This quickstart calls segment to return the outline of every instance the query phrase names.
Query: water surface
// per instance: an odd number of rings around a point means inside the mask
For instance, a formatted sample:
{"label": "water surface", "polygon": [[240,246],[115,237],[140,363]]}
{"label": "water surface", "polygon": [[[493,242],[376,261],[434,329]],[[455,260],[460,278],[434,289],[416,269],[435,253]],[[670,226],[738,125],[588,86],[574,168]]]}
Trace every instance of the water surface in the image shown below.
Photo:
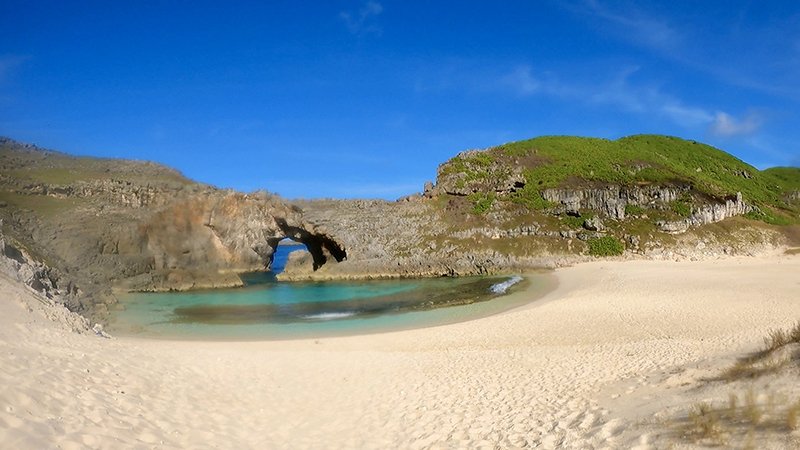
{"label": "water surface", "polygon": [[[250,340],[263,339],[289,339],[375,333],[447,324],[479,318],[505,311],[526,303],[551,287],[553,283],[548,275],[532,275],[524,277],[478,277],[407,279],[370,281],[278,282],[271,273],[242,276],[247,285],[243,288],[161,293],[130,293],[120,297],[121,310],[112,311],[111,334],[176,339]],[[282,264],[289,250],[302,249],[296,246],[280,246],[273,268]],[[531,295],[517,296],[507,294],[528,288]]]}

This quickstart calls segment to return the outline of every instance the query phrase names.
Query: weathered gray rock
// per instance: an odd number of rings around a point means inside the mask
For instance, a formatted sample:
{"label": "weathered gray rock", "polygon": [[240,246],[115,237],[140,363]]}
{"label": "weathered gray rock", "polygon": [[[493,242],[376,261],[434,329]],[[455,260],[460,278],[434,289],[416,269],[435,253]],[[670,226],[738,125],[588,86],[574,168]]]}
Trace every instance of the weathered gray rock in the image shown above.
{"label": "weathered gray rock", "polygon": [[586,220],[583,225],[587,230],[592,231],[602,231],[606,228],[603,222],[598,216],[593,216]]}
{"label": "weathered gray rock", "polygon": [[397,199],[397,202],[417,202],[422,200],[423,199],[423,195],[419,193],[415,193],[413,194],[401,197]]}
{"label": "weathered gray rock", "polygon": [[688,230],[690,225],[687,221],[658,221],[654,224],[659,227],[661,231],[673,234],[682,233]]}
{"label": "weathered gray rock", "polygon": [[655,224],[663,231],[670,233],[682,233],[692,226],[696,227],[707,224],[719,222],[727,218],[742,215],[754,210],[755,208],[746,204],[743,200],[742,194],[739,191],[733,199],[729,199],[722,203],[703,204],[693,208],[691,216],[683,220],[667,222],[662,221]]}
{"label": "weathered gray rock", "polygon": [[581,204],[580,198],[574,195],[564,198],[561,202],[565,207],[565,213],[569,215],[580,216],[580,212]]}
{"label": "weathered gray rock", "polygon": [[[509,192],[524,185],[525,179],[520,166],[508,164],[490,157],[487,150],[476,150],[463,151],[453,159],[440,165],[437,170],[437,180],[436,187],[443,193],[455,195],[467,195],[477,192]],[[456,169],[462,167],[464,171]]]}
{"label": "weathered gray rock", "polygon": [[435,187],[433,182],[427,180],[424,184],[423,195],[428,198],[430,198],[434,196],[435,195],[434,191]]}
{"label": "weathered gray rock", "polygon": [[543,190],[542,195],[545,200],[565,206],[567,213],[574,214],[581,209],[593,211],[613,219],[621,220],[625,219],[625,206],[629,204],[643,206],[657,203],[665,204],[675,200],[689,190],[690,186],[677,186],[673,187],[659,186],[633,187],[614,185],[606,185],[602,187],[577,189],[563,188],[552,188]]}

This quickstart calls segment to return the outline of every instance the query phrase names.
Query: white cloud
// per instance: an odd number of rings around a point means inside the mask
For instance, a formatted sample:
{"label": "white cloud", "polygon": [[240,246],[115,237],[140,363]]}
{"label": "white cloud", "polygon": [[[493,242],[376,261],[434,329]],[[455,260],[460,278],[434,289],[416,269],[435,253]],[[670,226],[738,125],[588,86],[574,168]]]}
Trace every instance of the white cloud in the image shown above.
{"label": "white cloud", "polygon": [[637,67],[631,67],[623,70],[610,80],[594,86],[587,86],[588,92],[587,96],[593,103],[602,104],[614,104],[620,106],[626,110],[633,112],[646,112],[648,108],[648,104],[652,103],[653,98],[660,95],[655,89],[639,88],[632,87],[628,79],[640,69]]}
{"label": "white cloud", "polygon": [[700,107],[686,105],[681,101],[673,96],[662,92],[658,87],[646,85],[637,85],[631,82],[631,77],[639,71],[638,67],[626,67],[609,79],[593,84],[587,84],[562,80],[552,73],[542,76],[535,75],[529,66],[522,66],[499,78],[501,85],[523,95],[541,95],[564,99],[581,101],[597,105],[612,105],[631,113],[656,115],[664,117],[681,126],[688,128],[707,125],[714,121],[715,115]]}
{"label": "white cloud", "polygon": [[667,103],[662,106],[661,111],[664,114],[680,125],[688,127],[706,124],[713,120],[713,116],[707,111],[701,108],[693,107],[685,107],[676,102],[677,103]]}
{"label": "white cloud", "polygon": [[636,66],[624,66],[609,74],[595,73],[591,79],[584,78],[582,71],[569,72],[537,71],[530,65],[506,66],[507,70],[499,73],[485,70],[481,65],[461,63],[452,67],[448,66],[446,70],[441,70],[434,79],[439,81],[428,85],[434,85],[440,90],[467,89],[469,93],[494,94],[500,91],[524,98],[546,97],[574,103],[581,103],[601,109],[614,108],[628,113],[667,120],[681,127],[698,132],[707,131],[716,136],[748,135],[758,131],[763,122],[762,117],[756,114],[749,114],[742,120],[738,120],[723,112],[717,112],[713,109],[694,104],[688,104],[682,99],[654,83],[639,79],[640,68]]}
{"label": "white cloud", "polygon": [[758,114],[752,113],[748,114],[744,119],[738,120],[726,113],[721,111],[717,111],[716,116],[713,121],[709,126],[709,133],[715,136],[722,137],[728,137],[746,135],[752,134],[759,129],[764,120]]}
{"label": "white cloud", "polygon": [[532,94],[538,92],[541,87],[541,82],[530,74],[532,70],[529,66],[524,66],[517,69],[511,73],[506,75],[501,78],[501,83],[508,86],[522,94]]}
{"label": "white cloud", "polygon": [[357,35],[372,34],[379,37],[382,33],[382,28],[375,22],[376,18],[383,10],[383,6],[376,2],[368,1],[364,5],[357,13],[349,12],[342,12],[338,15],[345,23],[350,32]]}
{"label": "white cloud", "polygon": [[607,2],[602,3],[598,0],[584,0],[579,5],[568,6],[573,10],[599,20],[600,24],[612,33],[621,34],[623,38],[637,45],[672,51],[684,41],[683,35],[676,28],[669,25],[665,20],[653,17],[636,8],[629,5],[614,9],[608,6]]}

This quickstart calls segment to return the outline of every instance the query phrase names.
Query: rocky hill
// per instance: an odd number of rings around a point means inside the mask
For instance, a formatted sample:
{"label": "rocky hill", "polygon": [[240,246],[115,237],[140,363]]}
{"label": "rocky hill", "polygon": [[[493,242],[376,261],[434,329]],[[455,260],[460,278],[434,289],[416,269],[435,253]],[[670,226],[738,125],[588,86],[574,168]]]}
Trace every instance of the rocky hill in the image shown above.
{"label": "rocky hill", "polygon": [[329,259],[344,258],[345,254],[338,244],[303,221],[300,211],[279,198],[264,192],[245,194],[192,182],[173,169],[149,162],[75,157],[2,138],[0,142],[0,217],[8,251],[24,254],[27,262],[36,261],[43,270],[36,277],[48,279],[36,285],[59,295],[68,286],[74,295],[64,297],[70,309],[102,319],[107,304],[114,303],[113,289],[142,290],[177,290],[242,285],[237,273],[268,269],[277,242],[287,236],[304,242],[312,252],[315,266],[322,266]]}
{"label": "rocky hill", "polygon": [[96,321],[101,321],[117,290],[179,290],[241,285],[238,273],[268,270],[276,244],[286,236],[307,245],[309,254],[295,254],[281,278],[285,280],[486,274],[554,267],[599,256],[620,255],[637,258],[699,258],[751,254],[800,245],[800,168],[778,168],[760,171],[719,150],[695,142],[661,136],[635,136],[614,141],[569,137],[546,137],[461,153],[439,167],[436,183],[427,183],[423,192],[392,202],[377,200],[314,200],[290,202],[265,192],[241,193],[193,182],[175,170],[149,162],[71,156],[0,138],[0,216],[4,238],[3,253],[23,265],[30,285]]}
{"label": "rocky hill", "polygon": [[348,261],[315,271],[300,271],[294,276],[291,266],[283,278],[336,278],[346,276],[407,276],[489,273],[564,264],[594,256],[622,255],[651,258],[704,258],[757,253],[800,243],[800,168],[777,168],[760,171],[722,151],[697,142],[662,136],[633,136],[614,141],[573,137],[543,137],[486,149],[465,151],[439,166],[436,183],[427,183],[423,193],[405,197],[397,202],[316,200],[296,203],[306,219],[348,247]]}

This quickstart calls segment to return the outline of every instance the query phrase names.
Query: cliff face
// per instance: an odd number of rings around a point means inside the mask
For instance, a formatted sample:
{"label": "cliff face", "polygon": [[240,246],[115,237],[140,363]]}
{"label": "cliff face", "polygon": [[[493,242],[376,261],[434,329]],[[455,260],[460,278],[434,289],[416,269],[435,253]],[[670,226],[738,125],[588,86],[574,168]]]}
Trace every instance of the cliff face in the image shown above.
{"label": "cliff face", "polygon": [[190,197],[183,201],[158,210],[140,226],[140,233],[148,251],[153,256],[155,270],[200,267],[243,270],[267,267],[270,263],[274,243],[286,236],[276,221],[276,215],[291,223],[299,223],[299,214],[283,204],[238,193],[222,193],[210,192],[203,195]]}
{"label": "cliff face", "polygon": [[191,182],[173,170],[152,163],[75,157],[7,141],[0,142],[0,218],[4,219],[2,230],[28,246],[30,255],[37,255],[49,270],[58,272],[62,284],[80,286],[80,294],[70,299],[68,307],[88,315],[103,314],[107,304],[115,302],[111,287],[138,290],[178,290],[241,285],[238,272],[268,270],[274,250],[280,240],[288,237],[304,242],[316,256],[317,267],[346,258],[346,252],[338,243],[303,220],[300,211],[278,197],[262,192],[245,194]]}
{"label": "cliff face", "polygon": [[763,173],[718,150],[694,142],[658,136],[642,136],[613,141],[592,139],[549,137],[487,149],[464,151],[438,167],[436,183],[426,183],[422,193],[404,197],[394,203],[377,201],[310,201],[298,203],[307,221],[325,229],[328,234],[348,247],[348,261],[316,271],[293,274],[290,267],[283,279],[477,274],[556,266],[591,257],[592,244],[617,241],[619,251],[630,257],[673,258],[703,258],[742,254],[754,254],[787,245],[797,245],[795,227],[775,227],[773,223],[798,223],[800,205],[791,186],[800,183],[799,170],[781,169],[776,175]]}
{"label": "cliff face", "polygon": [[[651,214],[629,215],[621,221],[594,215],[591,210],[582,209],[579,217],[567,216],[565,205],[552,206],[561,216],[550,212],[532,213],[518,204],[505,208],[496,206],[483,215],[471,214],[469,202],[462,196],[441,194],[432,198],[398,202],[351,200],[314,200],[295,203],[303,210],[305,220],[316,225],[347,248],[347,260],[312,271],[307,260],[296,261],[298,268],[289,263],[280,280],[309,280],[472,275],[506,273],[558,267],[592,259],[588,252],[588,241],[605,236],[613,236],[623,244],[626,257],[661,259],[702,259],[740,255],[757,255],[776,251],[787,245],[800,245],[796,228],[776,227],[730,215],[723,221],[709,220],[704,226],[692,226],[689,221],[701,214],[714,213],[713,205],[698,209],[691,217],[664,223],[654,219],[660,211],[674,217],[671,211],[644,210]],[[681,225],[678,231],[669,228],[672,223]]]}

